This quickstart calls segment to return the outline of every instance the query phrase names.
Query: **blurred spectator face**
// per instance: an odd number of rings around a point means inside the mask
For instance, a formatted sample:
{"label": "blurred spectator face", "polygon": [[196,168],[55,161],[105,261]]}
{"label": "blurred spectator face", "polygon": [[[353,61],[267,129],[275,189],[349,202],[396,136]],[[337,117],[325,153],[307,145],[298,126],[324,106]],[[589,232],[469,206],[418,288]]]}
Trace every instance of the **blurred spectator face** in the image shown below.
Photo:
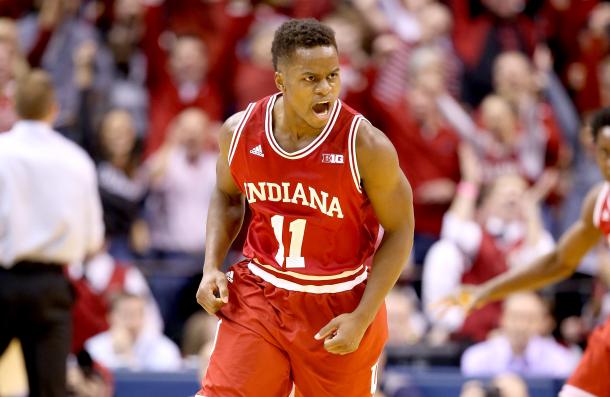
{"label": "blurred spectator face", "polygon": [[410,82],[413,87],[421,89],[425,93],[433,98],[445,91],[446,87],[444,61],[445,59],[443,54],[436,46],[421,46],[414,50],[409,61]]}
{"label": "blurred spectator face", "polygon": [[338,13],[324,20],[324,23],[334,30],[339,53],[350,58],[353,54],[360,52],[364,36],[362,25],[353,18]]}
{"label": "blurred spectator face", "polygon": [[114,305],[110,317],[110,324],[111,328],[119,328],[127,330],[134,341],[135,341],[145,325],[145,302],[143,298],[136,296],[123,296],[118,298],[118,301]]}
{"label": "blurred spectator face", "polygon": [[516,143],[517,135],[517,118],[507,101],[501,97],[494,95],[490,95],[484,99],[481,105],[481,121],[483,129],[491,133],[496,140],[503,144],[511,146]]}
{"label": "blurred spectator face", "polygon": [[499,56],[496,61],[494,67],[494,82],[496,93],[509,101],[514,105],[518,104],[522,96],[532,94],[535,88],[534,72],[530,62],[525,55],[517,52],[507,52]]}
{"label": "blurred spectator face", "polygon": [[177,38],[170,55],[170,69],[173,79],[179,83],[200,83],[204,78],[207,72],[208,62],[205,46],[203,42],[198,38],[190,36],[183,36]]}
{"label": "blurred spectator face", "polygon": [[597,5],[592,11],[590,15],[589,22],[589,29],[595,36],[602,37],[607,37],[609,33],[610,21],[610,4],[604,2]]}
{"label": "blurred spectator face", "polygon": [[389,336],[388,343],[395,346],[401,346],[413,344],[418,342],[422,336],[423,329],[419,330],[413,328],[413,324],[412,317],[416,311],[415,304],[408,294],[399,290],[393,289],[386,298],[386,305],[388,320],[388,326]]}
{"label": "blurred spectator face", "polygon": [[525,349],[530,339],[534,336],[538,335],[539,330],[541,329],[540,322],[546,315],[546,309],[543,303],[539,297],[532,293],[521,293],[510,296],[504,303],[504,308],[500,323],[503,334],[508,338],[514,353],[521,354]]}
{"label": "blurred spectator face", "polygon": [[258,65],[267,67],[271,70],[273,68],[271,50],[271,44],[273,40],[274,33],[278,26],[276,23],[262,22],[255,29],[250,40],[250,53],[252,62]]}
{"label": "blurred spectator face", "polygon": [[135,144],[136,136],[136,132],[133,120],[129,112],[122,110],[115,110],[108,113],[105,117],[102,123],[101,136],[102,149],[108,158],[122,158],[130,154]]}
{"label": "blurred spectator face", "polygon": [[402,3],[405,9],[411,12],[415,12],[419,11],[425,7],[427,5],[431,3],[431,0],[402,0]]}
{"label": "blurred spectator face", "polygon": [[18,36],[17,27],[15,23],[12,19],[2,17],[0,20],[0,41],[7,42],[8,44],[12,44],[13,48],[16,49],[18,48]]}
{"label": "blurred spectator face", "polygon": [[114,16],[115,20],[123,22],[128,22],[137,19],[141,18],[143,14],[143,9],[141,0],[117,0],[114,5]]}
{"label": "blurred spectator face", "polygon": [[408,92],[408,99],[411,111],[414,117],[420,121],[424,121],[436,115],[437,111],[436,100],[436,96],[444,91],[445,84],[443,62],[443,56],[435,47],[420,47],[414,51],[409,62],[409,70],[411,74],[411,86]]}
{"label": "blurred spectator face", "polygon": [[518,175],[503,175],[496,179],[484,199],[481,210],[481,221],[488,233],[500,237],[511,237],[506,234],[516,234],[514,238],[522,237],[524,230],[523,222],[525,218],[523,205],[524,197],[528,187],[526,181]]}
{"label": "blurred spectator face", "polygon": [[560,332],[563,339],[566,343],[571,344],[578,344],[584,341],[587,338],[582,338],[587,335],[587,330],[582,318],[575,316],[570,316],[562,321],[560,327]]}
{"label": "blurred spectator face", "polygon": [[13,79],[14,52],[14,50],[11,44],[5,41],[0,41],[0,85],[5,83]]}
{"label": "blurred spectator face", "polygon": [[177,143],[181,145],[187,150],[189,157],[196,158],[201,152],[203,148],[213,146],[215,139],[215,131],[206,113],[196,108],[191,108],[184,111],[177,116],[175,127],[175,131]]}
{"label": "blurred spectator face", "polygon": [[65,14],[75,14],[79,9],[81,4],[81,0],[61,0],[62,6],[63,6],[63,10]]}
{"label": "blurred spectator face", "polygon": [[140,40],[144,30],[142,25],[143,9],[142,4],[140,0],[117,0],[114,4],[114,21],[109,31],[108,36],[109,44],[115,59],[120,63],[128,63],[133,52]]}
{"label": "blurred spectator face", "polygon": [[510,18],[515,16],[519,13],[522,12],[525,6],[525,0],[482,0],[482,3],[494,14],[502,18]]}
{"label": "blurred spectator face", "polygon": [[604,126],[598,133],[595,143],[596,151],[596,158],[598,166],[600,170],[604,176],[606,180],[610,180],[610,126]]}
{"label": "blurred spectator face", "polygon": [[416,119],[420,121],[424,121],[434,114],[436,108],[436,104],[433,97],[429,95],[422,89],[417,87],[414,87],[410,89],[408,97],[409,100],[410,110],[412,114]]}
{"label": "blurred spectator face", "polygon": [[418,18],[420,25],[422,37],[421,38],[421,42],[428,43],[448,35],[450,31],[452,23],[452,17],[450,12],[447,7],[439,3],[432,3],[425,6],[418,14]]}

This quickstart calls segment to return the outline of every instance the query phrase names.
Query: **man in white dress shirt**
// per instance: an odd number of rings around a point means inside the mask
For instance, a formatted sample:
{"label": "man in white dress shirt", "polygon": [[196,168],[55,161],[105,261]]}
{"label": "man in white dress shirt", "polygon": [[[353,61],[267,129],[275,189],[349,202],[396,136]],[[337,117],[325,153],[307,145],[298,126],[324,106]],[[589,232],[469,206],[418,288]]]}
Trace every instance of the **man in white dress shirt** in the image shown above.
{"label": "man in white dress shirt", "polygon": [[31,396],[66,397],[66,362],[71,340],[71,309],[73,294],[63,268],[69,262],[80,261],[100,248],[103,238],[103,223],[94,164],[83,150],[54,131],[51,126],[59,110],[50,78],[45,72],[36,69],[18,82],[15,98],[16,110],[20,119],[9,132],[0,134],[0,355],[14,337],[20,339],[25,360]]}
{"label": "man in white dress shirt", "polygon": [[494,376],[506,373],[514,373],[524,376],[555,377],[563,378],[568,376],[577,365],[580,355],[560,345],[550,336],[545,336],[547,325],[548,312],[543,302],[534,292],[514,294],[505,300],[500,329],[497,335],[484,342],[473,345],[464,352],[461,362],[461,370],[464,375],[473,377],[482,376]]}

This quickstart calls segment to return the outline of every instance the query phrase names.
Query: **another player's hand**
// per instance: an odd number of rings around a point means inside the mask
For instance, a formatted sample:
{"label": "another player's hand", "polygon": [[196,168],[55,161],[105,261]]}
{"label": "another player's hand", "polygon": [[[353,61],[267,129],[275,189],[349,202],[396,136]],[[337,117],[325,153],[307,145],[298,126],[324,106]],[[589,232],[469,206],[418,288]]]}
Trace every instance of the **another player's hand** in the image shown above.
{"label": "another player's hand", "polygon": [[215,314],[222,306],[228,302],[229,296],[229,292],[226,277],[224,273],[218,270],[207,270],[204,273],[196,295],[197,301],[209,314]]}
{"label": "another player's hand", "polygon": [[467,285],[461,287],[459,290],[437,302],[433,303],[431,309],[436,313],[436,317],[443,317],[444,313],[452,307],[459,307],[467,314],[483,305],[484,303],[481,299],[479,289],[475,286]]}
{"label": "another player's hand", "polygon": [[370,324],[361,317],[353,313],[348,313],[337,316],[326,325],[315,335],[315,339],[320,340],[324,339],[324,348],[330,353],[342,355],[348,354],[357,350],[364,334]]}

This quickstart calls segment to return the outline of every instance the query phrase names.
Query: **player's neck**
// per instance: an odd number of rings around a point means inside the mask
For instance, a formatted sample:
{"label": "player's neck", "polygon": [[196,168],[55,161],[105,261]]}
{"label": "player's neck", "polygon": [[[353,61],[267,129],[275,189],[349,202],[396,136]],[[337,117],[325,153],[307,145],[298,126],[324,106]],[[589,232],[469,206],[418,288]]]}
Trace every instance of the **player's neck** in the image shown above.
{"label": "player's neck", "polygon": [[313,137],[317,136],[322,132],[323,128],[314,128],[309,125],[295,112],[289,106],[285,106],[285,103],[283,97],[279,97],[273,107],[272,118],[273,131],[277,134],[278,132],[284,134],[290,135],[297,139],[308,137]]}

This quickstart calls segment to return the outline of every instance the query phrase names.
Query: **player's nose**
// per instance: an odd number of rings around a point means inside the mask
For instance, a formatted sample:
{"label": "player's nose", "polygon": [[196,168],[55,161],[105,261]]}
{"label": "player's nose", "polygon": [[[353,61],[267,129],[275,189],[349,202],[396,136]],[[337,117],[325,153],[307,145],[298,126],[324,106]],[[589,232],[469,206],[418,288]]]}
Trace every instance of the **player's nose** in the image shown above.
{"label": "player's nose", "polygon": [[329,94],[331,89],[331,85],[329,83],[326,79],[321,79],[316,86],[316,91],[315,89],[316,94],[317,94],[324,97]]}

